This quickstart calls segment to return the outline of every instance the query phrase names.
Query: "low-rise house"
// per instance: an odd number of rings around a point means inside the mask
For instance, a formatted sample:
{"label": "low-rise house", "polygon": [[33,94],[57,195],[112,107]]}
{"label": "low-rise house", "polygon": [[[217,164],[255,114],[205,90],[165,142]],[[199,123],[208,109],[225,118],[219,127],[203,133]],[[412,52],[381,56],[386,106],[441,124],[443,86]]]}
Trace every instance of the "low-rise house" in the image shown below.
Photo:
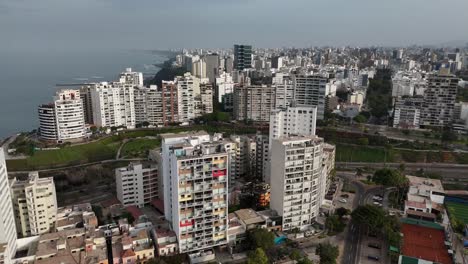
{"label": "low-rise house", "polygon": [[173,255],[178,253],[178,247],[177,238],[175,232],[171,230],[161,229],[155,229],[153,232],[155,239],[156,250],[158,255],[161,256],[166,256]]}
{"label": "low-rise house", "polygon": [[[427,213],[438,214],[444,211],[443,207],[444,201],[444,190],[441,181],[437,179],[430,179],[421,177],[411,176],[407,176],[409,183],[409,189],[405,203],[405,215],[409,211],[417,211]],[[409,216],[414,215],[410,212]],[[428,214],[427,217],[431,217]]]}

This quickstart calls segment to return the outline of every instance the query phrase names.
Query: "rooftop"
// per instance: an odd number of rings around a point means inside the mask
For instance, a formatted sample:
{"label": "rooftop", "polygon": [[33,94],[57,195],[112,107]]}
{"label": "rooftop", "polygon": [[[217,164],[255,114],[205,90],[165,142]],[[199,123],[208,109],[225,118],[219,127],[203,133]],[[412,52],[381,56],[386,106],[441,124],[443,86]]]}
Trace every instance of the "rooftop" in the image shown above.
{"label": "rooftop", "polygon": [[410,176],[405,176],[408,178],[410,187],[415,187],[419,189],[429,190],[434,191],[440,192],[444,192],[444,190],[441,181],[437,179],[431,179],[422,177]]}
{"label": "rooftop", "polygon": [[266,220],[258,214],[253,210],[249,208],[247,209],[241,209],[234,212],[237,217],[238,217],[240,221],[244,222],[247,225],[262,223]]}

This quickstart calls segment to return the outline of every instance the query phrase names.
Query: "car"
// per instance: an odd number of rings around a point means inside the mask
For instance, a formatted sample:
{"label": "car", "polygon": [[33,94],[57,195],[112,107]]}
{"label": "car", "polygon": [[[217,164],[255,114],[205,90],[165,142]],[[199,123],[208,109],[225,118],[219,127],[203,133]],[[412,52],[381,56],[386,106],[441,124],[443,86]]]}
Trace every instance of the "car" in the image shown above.
{"label": "car", "polygon": [[383,199],[383,198],[377,195],[375,196],[373,196],[372,199],[376,201],[382,201]]}
{"label": "car", "polygon": [[381,206],[383,205],[379,202],[375,201],[372,203],[377,206]]}
{"label": "car", "polygon": [[347,200],[343,198],[344,199],[340,199],[339,202],[343,203],[347,203]]}
{"label": "car", "polygon": [[377,249],[381,249],[381,245],[377,243],[370,243],[369,242],[368,247]]}
{"label": "car", "polygon": [[379,257],[377,256],[368,255],[368,259],[370,260],[379,261]]}

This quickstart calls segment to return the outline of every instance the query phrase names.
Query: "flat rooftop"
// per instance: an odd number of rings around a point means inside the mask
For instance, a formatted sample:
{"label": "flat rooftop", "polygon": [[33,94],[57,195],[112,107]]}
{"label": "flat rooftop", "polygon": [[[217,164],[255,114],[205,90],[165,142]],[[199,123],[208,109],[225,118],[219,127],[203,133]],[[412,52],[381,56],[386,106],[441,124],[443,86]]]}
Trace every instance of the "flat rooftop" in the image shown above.
{"label": "flat rooftop", "polygon": [[422,177],[410,176],[406,176],[409,181],[409,185],[412,187],[417,187],[418,189],[422,189],[434,191],[439,192],[444,192],[444,190],[441,181],[437,179],[431,179]]}

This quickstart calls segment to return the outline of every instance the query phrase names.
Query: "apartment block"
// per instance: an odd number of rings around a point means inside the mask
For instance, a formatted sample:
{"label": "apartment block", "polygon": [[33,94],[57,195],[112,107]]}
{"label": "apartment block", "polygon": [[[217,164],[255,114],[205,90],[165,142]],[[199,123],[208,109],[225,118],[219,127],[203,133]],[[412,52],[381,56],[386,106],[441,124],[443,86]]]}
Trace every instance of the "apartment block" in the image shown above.
{"label": "apartment block", "polygon": [[256,144],[256,149],[255,156],[256,154],[255,163],[255,173],[256,177],[261,179],[264,181],[268,182],[269,176],[267,175],[269,170],[268,165],[269,167],[269,147],[270,149],[269,140],[269,135],[258,134],[255,136]]}
{"label": "apartment block", "polygon": [[57,211],[57,205],[55,185],[52,177],[40,178],[38,172],[31,172],[28,177],[28,179],[23,181],[15,178],[13,180],[10,184],[13,207],[15,214],[16,225],[18,236],[25,237],[38,235],[50,232],[55,226]]}
{"label": "apartment block", "polygon": [[215,94],[217,102],[219,103],[223,103],[224,109],[229,110],[227,109],[232,109],[232,104],[229,104],[229,102],[226,97],[230,95],[232,99],[232,95],[234,88],[234,83],[231,74],[223,72],[220,76],[216,78],[216,83],[215,81],[216,89]]}
{"label": "apartment block", "polygon": [[92,104],[94,125],[101,127],[118,127],[122,126],[128,128],[135,128],[136,123],[135,116],[134,93],[134,86],[130,84],[126,84],[117,82],[103,82],[97,83],[91,88],[91,98]]}
{"label": "apartment block", "polygon": [[198,77],[193,76],[189,73],[187,73],[183,76],[177,76],[174,82],[175,82],[177,86],[178,112],[179,122],[185,122],[190,121],[196,117],[195,112],[195,98],[200,95],[200,85]]}
{"label": "apartment block", "polygon": [[421,97],[415,97],[411,98],[405,98],[397,99],[395,103],[394,110],[393,127],[398,128],[408,129],[412,129],[419,128],[422,108],[423,101],[425,100]]}
{"label": "apartment block", "polygon": [[132,68],[126,68],[124,72],[122,72],[119,76],[119,81],[120,83],[132,85],[137,86],[143,86],[144,82],[143,76],[142,72],[134,72],[133,73]]}
{"label": "apartment block", "polygon": [[14,211],[12,205],[11,193],[10,186],[8,180],[8,176],[6,164],[4,154],[4,150],[0,146],[0,260],[2,257],[5,264],[10,264],[11,259],[15,257],[17,245],[17,235],[15,227],[15,220]]}
{"label": "apartment block", "polygon": [[234,69],[241,71],[252,67],[252,46],[250,45],[234,45],[234,60],[233,65],[234,63]]}
{"label": "apartment block", "polygon": [[87,124],[94,124],[93,115],[91,92],[92,88],[95,85],[85,85],[81,87],[80,88],[80,97],[82,101],[83,105],[84,117],[86,125]]}
{"label": "apartment block", "polygon": [[315,135],[316,129],[317,107],[311,106],[289,106],[285,108],[278,108],[271,111],[270,118],[270,145],[272,139],[283,137],[287,137],[291,135],[297,135],[310,136]]}
{"label": "apartment block", "polygon": [[327,78],[319,75],[293,75],[292,78],[294,85],[294,102],[299,106],[317,106],[317,119],[321,120],[324,118],[325,110],[325,102],[326,92]]}
{"label": "apartment block", "polygon": [[271,148],[271,197],[270,208],[277,211],[283,218],[282,226],[283,230],[290,230],[296,228],[303,230],[307,229],[318,215],[321,204],[321,198],[325,193],[323,181],[326,181],[326,177],[323,171],[323,139],[313,136],[306,137],[290,137],[278,139],[274,139]]}
{"label": "apartment block", "polygon": [[74,141],[83,139],[86,135],[83,105],[79,90],[68,89],[64,89],[57,92],[53,98],[53,102],[51,103],[39,106],[38,110],[40,127],[40,135],[41,139],[50,141],[63,142]]}
{"label": "apartment block", "polygon": [[180,253],[200,251],[227,244],[228,183],[229,163],[228,153],[216,139],[212,140],[206,132],[198,132],[187,134],[168,134],[162,135],[162,160],[164,188],[165,217],[172,224],[172,228],[176,234]]}
{"label": "apartment block", "polygon": [[424,92],[421,116],[421,126],[438,127],[450,126],[454,119],[454,113],[459,79],[452,75],[448,75],[439,73],[441,74],[432,74],[427,76],[427,87]]}
{"label": "apartment block", "polygon": [[269,122],[270,118],[270,111],[275,108],[275,87],[262,85],[263,86],[236,86],[234,90],[234,116],[236,120],[249,120],[257,122]]}
{"label": "apartment block", "polygon": [[130,206],[132,205],[142,207],[150,204],[152,200],[160,198],[158,189],[159,173],[157,165],[144,165],[140,163],[132,163],[125,167],[115,169],[116,181],[116,191],[118,200],[125,206]]}

